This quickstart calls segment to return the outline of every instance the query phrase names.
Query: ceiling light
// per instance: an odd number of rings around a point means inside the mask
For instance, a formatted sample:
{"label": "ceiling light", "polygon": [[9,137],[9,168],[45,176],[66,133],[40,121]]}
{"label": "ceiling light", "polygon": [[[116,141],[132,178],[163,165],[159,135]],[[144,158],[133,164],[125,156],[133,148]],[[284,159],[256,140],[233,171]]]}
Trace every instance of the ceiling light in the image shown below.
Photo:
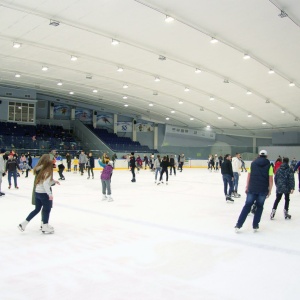
{"label": "ceiling light", "polygon": [[94,88],[93,93],[97,93],[98,91],[99,90],[95,89]]}
{"label": "ceiling light", "polygon": [[222,118],[222,116],[218,116],[218,119],[221,120]]}
{"label": "ceiling light", "polygon": [[211,41],[209,41],[213,44],[218,43],[218,40],[217,39],[212,37]]}
{"label": "ceiling light", "polygon": [[249,113],[248,116],[249,118],[252,117],[252,114]]}
{"label": "ceiling light", "polygon": [[280,14],[278,16],[281,18],[288,17],[288,14],[282,10],[281,10]]}
{"label": "ceiling light", "polygon": [[153,107],[155,105],[153,103],[149,103],[149,106]]}
{"label": "ceiling light", "polygon": [[160,80],[160,78],[159,77],[155,77],[154,81],[157,82],[161,81]]}
{"label": "ceiling light", "polygon": [[49,25],[54,26],[55,26],[55,27],[60,25],[60,22],[55,20],[50,20],[50,21]]}
{"label": "ceiling light", "polygon": [[127,99],[128,97],[127,96],[123,96],[123,99]]}
{"label": "ceiling light", "polygon": [[270,74],[274,74],[276,72],[272,69],[271,69],[267,72]]}
{"label": "ceiling light", "polygon": [[118,40],[114,39],[113,38],[111,44],[114,45],[118,45],[120,42]]}
{"label": "ceiling light", "polygon": [[213,101],[215,98],[212,96],[210,96],[210,100]]}
{"label": "ceiling light", "polygon": [[271,102],[267,99],[265,103],[268,104]]}
{"label": "ceiling light", "polygon": [[42,69],[42,71],[48,71],[48,67],[47,66],[43,66]]}
{"label": "ceiling light", "polygon": [[184,91],[187,92],[189,92],[191,90],[187,87],[185,87]]}
{"label": "ceiling light", "polygon": [[166,60],[166,57],[162,55],[159,55],[159,60],[163,61]]}
{"label": "ceiling light", "polygon": [[21,46],[21,44],[17,42],[13,42],[13,47],[16,48],[20,48]]}
{"label": "ceiling light", "polygon": [[71,55],[71,61],[77,61],[78,57]]}
{"label": "ceiling light", "polygon": [[75,93],[71,91],[71,92],[68,93],[71,95],[73,95]]}
{"label": "ceiling light", "polygon": [[16,79],[17,78],[20,78],[21,76],[21,75],[17,73],[18,74],[15,74]]}
{"label": "ceiling light", "polygon": [[248,90],[246,93],[247,95],[251,95],[252,93],[252,92]]}
{"label": "ceiling light", "polygon": [[230,109],[234,109],[235,108],[232,104],[230,107]]}
{"label": "ceiling light", "polygon": [[200,74],[202,72],[201,69],[197,68],[196,67],[195,72],[196,74]]}
{"label": "ceiling light", "polygon": [[189,119],[192,121],[195,119],[192,117]]}
{"label": "ceiling light", "polygon": [[177,103],[182,104],[183,104],[183,101],[180,101]]}
{"label": "ceiling light", "polygon": [[250,59],[250,55],[248,54],[244,54],[243,59],[248,60],[246,59]]}
{"label": "ceiling light", "polygon": [[175,20],[174,19],[174,18],[170,16],[166,15],[165,22],[169,23]]}
{"label": "ceiling light", "polygon": [[60,80],[57,84],[58,86],[62,86],[63,84]]}
{"label": "ceiling light", "polygon": [[166,120],[170,120],[170,118],[168,117],[166,117]]}
{"label": "ceiling light", "polygon": [[212,126],[208,125],[207,124],[206,128],[210,128]]}
{"label": "ceiling light", "polygon": [[294,87],[295,85],[295,83],[294,82],[290,82],[289,85],[290,87]]}
{"label": "ceiling light", "polygon": [[125,108],[126,107],[130,106],[128,104],[124,104]]}
{"label": "ceiling light", "polygon": [[119,72],[123,72],[123,68],[122,67],[118,67],[117,70]]}
{"label": "ceiling light", "polygon": [[171,113],[174,114],[176,112],[173,110],[171,110]]}
{"label": "ceiling light", "polygon": [[126,88],[130,87],[126,84],[124,84],[123,87],[124,89],[128,89]]}
{"label": "ceiling light", "polygon": [[262,125],[266,125],[267,124],[266,121],[262,121]]}
{"label": "ceiling light", "polygon": [[281,112],[283,115],[285,113],[284,109],[282,109]]}

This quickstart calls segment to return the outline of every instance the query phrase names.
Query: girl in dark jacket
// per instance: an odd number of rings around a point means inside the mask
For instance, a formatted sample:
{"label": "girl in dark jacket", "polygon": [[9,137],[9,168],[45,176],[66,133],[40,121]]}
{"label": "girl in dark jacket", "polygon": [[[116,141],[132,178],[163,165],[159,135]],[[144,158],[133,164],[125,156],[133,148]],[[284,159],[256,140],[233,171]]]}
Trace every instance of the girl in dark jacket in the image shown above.
{"label": "girl in dark jacket", "polygon": [[87,179],[91,178],[90,177],[90,172],[92,175],[92,179],[94,179],[94,174],[93,170],[95,166],[94,163],[94,158],[92,153],[90,151],[88,158],[87,168],[88,170],[88,175]]}
{"label": "girl in dark jacket", "polygon": [[162,161],[160,165],[162,169],[161,170],[160,178],[158,183],[156,184],[159,185],[161,183],[163,183],[162,178],[163,174],[166,173],[166,183],[168,186],[168,169],[169,163],[166,156],[164,156]]}

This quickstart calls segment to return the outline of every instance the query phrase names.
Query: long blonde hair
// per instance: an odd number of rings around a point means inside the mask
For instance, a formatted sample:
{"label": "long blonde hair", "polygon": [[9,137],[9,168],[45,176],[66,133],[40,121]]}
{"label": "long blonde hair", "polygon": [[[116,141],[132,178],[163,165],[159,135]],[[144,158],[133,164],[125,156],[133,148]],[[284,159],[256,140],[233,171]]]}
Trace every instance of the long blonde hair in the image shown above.
{"label": "long blonde hair", "polygon": [[44,182],[47,178],[51,177],[52,180],[53,178],[53,163],[51,159],[49,154],[44,154],[40,159],[38,162],[39,163],[35,166],[33,172],[35,176],[36,174],[35,184],[37,184],[41,182]]}

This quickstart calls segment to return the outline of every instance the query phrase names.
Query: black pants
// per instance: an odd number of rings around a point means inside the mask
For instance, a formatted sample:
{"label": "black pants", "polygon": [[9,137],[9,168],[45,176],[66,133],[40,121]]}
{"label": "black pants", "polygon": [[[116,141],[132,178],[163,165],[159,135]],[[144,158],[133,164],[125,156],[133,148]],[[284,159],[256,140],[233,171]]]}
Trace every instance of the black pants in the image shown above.
{"label": "black pants", "polygon": [[69,162],[68,160],[67,164],[67,168],[69,172],[71,169],[71,161]]}
{"label": "black pants", "polygon": [[[274,209],[276,210],[280,201],[282,197],[283,193],[276,193],[276,198],[274,203],[273,208]],[[283,194],[285,195],[285,203],[284,208],[287,212],[289,210],[290,194],[288,193]]]}
{"label": "black pants", "polygon": [[93,168],[89,167],[88,168],[88,177],[90,177],[90,172],[92,175],[93,178],[94,176]]}
{"label": "black pants", "polygon": [[172,166],[170,166],[170,175],[172,175],[172,169],[174,173],[175,176],[176,174],[176,169],[174,165]]}
{"label": "black pants", "polygon": [[162,168],[160,175],[160,177],[159,181],[163,180],[162,179],[163,174],[166,173],[166,182],[168,182],[168,172],[167,168]]}
{"label": "black pants", "polygon": [[84,172],[84,169],[85,163],[79,163],[79,169],[81,174],[85,173]]}
{"label": "black pants", "polygon": [[133,177],[132,179],[135,179],[135,168],[131,168],[131,172]]}
{"label": "black pants", "polygon": [[64,170],[59,170],[58,172],[61,179],[64,178],[63,171]]}

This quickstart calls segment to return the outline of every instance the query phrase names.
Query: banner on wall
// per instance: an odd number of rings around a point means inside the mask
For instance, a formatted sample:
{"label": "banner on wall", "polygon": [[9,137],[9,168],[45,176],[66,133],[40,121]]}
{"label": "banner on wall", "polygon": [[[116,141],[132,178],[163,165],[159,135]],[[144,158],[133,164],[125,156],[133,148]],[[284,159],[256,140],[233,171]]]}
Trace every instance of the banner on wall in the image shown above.
{"label": "banner on wall", "polygon": [[78,108],[76,108],[75,111],[75,119],[77,119],[83,122],[92,122],[92,111],[88,109]]}
{"label": "banner on wall", "polygon": [[111,114],[98,114],[97,116],[96,127],[100,128],[101,127],[106,127],[113,128],[113,115]]}
{"label": "banner on wall", "polygon": [[55,103],[54,106],[54,108],[53,115],[55,119],[70,119],[71,115],[71,107],[67,105],[63,104],[59,104]]}
{"label": "banner on wall", "polygon": [[134,126],[136,126],[136,131],[139,132],[153,132],[154,130],[154,124],[152,123],[138,123]]}
{"label": "banner on wall", "polygon": [[120,132],[130,132],[134,131],[132,129],[132,122],[128,122],[122,121],[124,122],[117,122],[117,131]]}

